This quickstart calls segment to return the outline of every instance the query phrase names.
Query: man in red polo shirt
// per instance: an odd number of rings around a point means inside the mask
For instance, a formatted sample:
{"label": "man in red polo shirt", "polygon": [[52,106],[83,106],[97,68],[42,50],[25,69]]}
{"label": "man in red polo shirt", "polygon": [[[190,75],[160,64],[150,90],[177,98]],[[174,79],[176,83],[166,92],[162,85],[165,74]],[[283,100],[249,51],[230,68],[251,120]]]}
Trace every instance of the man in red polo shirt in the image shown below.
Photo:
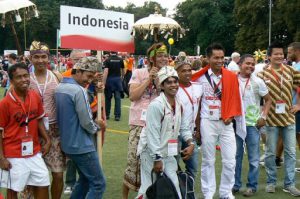
{"label": "man in red polo shirt", "polygon": [[[50,183],[48,171],[43,159],[42,156],[48,152],[51,144],[50,140],[46,132],[42,118],[45,114],[40,96],[36,92],[29,90],[30,78],[29,72],[27,66],[22,63],[17,63],[9,68],[8,72],[9,78],[13,87],[4,99],[0,101],[0,151],[1,187],[7,188],[7,199],[17,199],[17,193],[23,190],[26,185],[33,187],[34,198],[39,198],[48,199],[48,187]],[[39,136],[45,140],[46,144],[41,148],[39,141]]]}

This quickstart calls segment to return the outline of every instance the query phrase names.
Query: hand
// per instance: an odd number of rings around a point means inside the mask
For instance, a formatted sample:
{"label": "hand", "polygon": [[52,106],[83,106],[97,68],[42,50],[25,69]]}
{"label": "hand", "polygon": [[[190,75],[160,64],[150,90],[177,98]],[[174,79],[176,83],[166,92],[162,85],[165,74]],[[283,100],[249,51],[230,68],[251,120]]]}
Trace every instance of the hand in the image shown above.
{"label": "hand", "polygon": [[228,125],[232,122],[233,118],[230,118],[223,120],[225,125]]}
{"label": "hand", "polygon": [[259,128],[260,128],[266,125],[266,121],[262,118],[259,118],[257,121],[256,127],[257,126]]}
{"label": "hand", "polygon": [[97,93],[103,93],[105,86],[103,82],[97,82],[97,83],[95,88]]}
{"label": "hand", "polygon": [[95,79],[99,82],[103,82],[103,73],[96,73],[94,77],[95,77]]}
{"label": "hand", "polygon": [[157,73],[159,70],[159,68],[157,67],[152,67],[149,73],[149,75],[150,81],[151,81],[156,78],[157,74]]}
{"label": "hand", "polygon": [[42,152],[43,157],[45,155],[49,152],[51,145],[51,141],[49,140],[47,140],[45,144],[42,146],[42,151],[41,149]]}
{"label": "hand", "polygon": [[4,170],[10,170],[12,167],[11,163],[5,158],[2,158],[0,161],[0,168]]}
{"label": "hand", "polygon": [[191,155],[192,156],[194,149],[194,145],[192,144],[190,145],[183,150],[182,153],[183,157],[182,158],[183,160],[187,160],[190,159]]}
{"label": "hand", "polygon": [[201,138],[201,134],[200,131],[196,130],[198,131],[195,131],[194,136],[193,135],[194,139],[199,146],[202,144]]}
{"label": "hand", "polygon": [[298,103],[297,105],[293,105],[290,110],[290,112],[294,114],[298,112],[300,110],[300,106]]}
{"label": "hand", "polygon": [[163,162],[161,161],[154,161],[153,169],[155,173],[159,173],[163,172]]}
{"label": "hand", "polygon": [[104,120],[100,119],[101,120],[97,120],[97,124],[100,126],[101,130],[105,130],[106,128],[106,122],[105,124]]}

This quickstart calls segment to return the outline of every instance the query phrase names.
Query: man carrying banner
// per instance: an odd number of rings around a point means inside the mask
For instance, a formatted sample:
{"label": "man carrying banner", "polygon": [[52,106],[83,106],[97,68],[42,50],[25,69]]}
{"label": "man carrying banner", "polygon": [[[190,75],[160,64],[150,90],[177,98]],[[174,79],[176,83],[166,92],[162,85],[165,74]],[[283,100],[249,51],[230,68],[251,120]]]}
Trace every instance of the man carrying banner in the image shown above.
{"label": "man carrying banner", "polygon": [[78,169],[79,174],[79,178],[71,195],[71,199],[84,198],[102,198],[105,188],[105,179],[99,162],[99,158],[95,148],[94,136],[99,130],[105,126],[102,120],[100,119],[95,123],[92,118],[92,113],[85,88],[89,84],[91,83],[98,68],[100,63],[95,57],[84,57],[77,62],[72,71],[72,78],[64,78],[62,82],[56,90],[55,95],[57,110],[57,119],[61,135],[61,145],[62,149],[66,154],[74,163]]}

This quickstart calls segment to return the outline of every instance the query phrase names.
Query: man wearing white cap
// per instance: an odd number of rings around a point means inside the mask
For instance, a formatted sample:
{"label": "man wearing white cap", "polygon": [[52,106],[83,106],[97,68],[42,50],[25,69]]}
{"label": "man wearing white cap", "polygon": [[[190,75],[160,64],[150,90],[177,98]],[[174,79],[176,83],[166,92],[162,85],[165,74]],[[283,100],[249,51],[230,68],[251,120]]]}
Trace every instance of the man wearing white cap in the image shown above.
{"label": "man wearing white cap", "polygon": [[181,194],[179,186],[178,178],[176,173],[177,169],[177,162],[175,156],[178,155],[178,136],[181,135],[184,141],[186,141],[188,145],[182,152],[183,158],[185,160],[190,158],[194,149],[194,144],[188,122],[182,117],[182,107],[176,96],[179,86],[177,73],[173,67],[169,66],[162,67],[158,73],[159,83],[162,91],[160,95],[151,102],[147,110],[146,123],[146,127],[141,134],[138,151],[141,157],[141,185],[138,196],[139,199],[144,196],[148,187],[152,184],[151,177],[151,171],[153,170],[157,173],[165,172],[167,176],[171,179],[177,191],[179,198],[181,198]]}
{"label": "man wearing white cap", "polygon": [[233,71],[231,72],[238,73],[240,71],[239,66],[237,63],[239,62],[240,58],[240,54],[237,52],[233,52],[231,56],[232,61],[230,62],[228,66],[228,70]]}

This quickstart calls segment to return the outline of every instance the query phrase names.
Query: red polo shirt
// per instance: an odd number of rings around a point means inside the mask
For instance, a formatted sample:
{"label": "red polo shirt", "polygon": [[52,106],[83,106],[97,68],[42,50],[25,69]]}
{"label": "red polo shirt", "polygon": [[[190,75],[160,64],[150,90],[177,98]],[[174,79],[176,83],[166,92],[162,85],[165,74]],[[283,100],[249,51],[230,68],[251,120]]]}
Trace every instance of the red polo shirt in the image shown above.
{"label": "red polo shirt", "polygon": [[[3,146],[4,156],[7,158],[19,158],[23,157],[21,151],[21,147],[22,139],[26,135],[25,131],[26,127],[26,119],[28,115],[28,135],[32,136],[33,142],[33,155],[37,154],[40,150],[41,146],[40,148],[38,133],[38,120],[44,116],[44,112],[42,102],[40,97],[34,90],[29,90],[24,102],[21,101],[14,91],[7,94],[5,98],[0,101],[0,130],[3,130]],[[30,157],[29,155],[25,157]]]}

